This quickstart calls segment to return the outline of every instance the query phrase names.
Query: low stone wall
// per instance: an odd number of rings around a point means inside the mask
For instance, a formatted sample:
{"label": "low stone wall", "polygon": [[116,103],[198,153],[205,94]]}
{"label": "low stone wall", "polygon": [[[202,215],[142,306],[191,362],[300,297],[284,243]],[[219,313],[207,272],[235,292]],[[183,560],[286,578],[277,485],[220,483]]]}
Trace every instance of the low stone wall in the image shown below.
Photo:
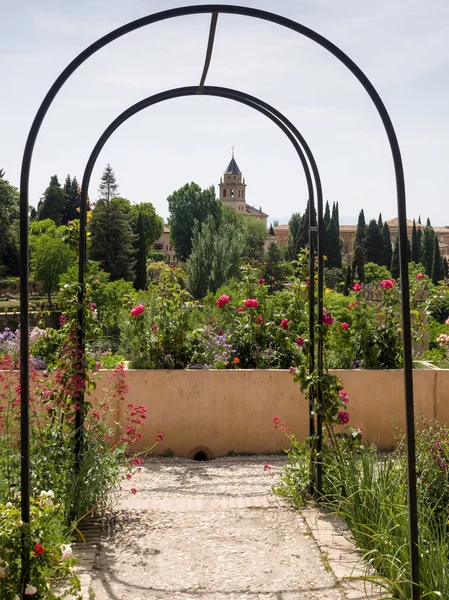
{"label": "low stone wall", "polygon": [[[154,453],[162,454],[172,451],[177,456],[192,458],[199,451],[205,452],[209,458],[233,453],[278,453],[290,444],[284,435],[273,428],[272,419],[275,415],[281,418],[300,441],[308,436],[308,420],[307,403],[287,370],[211,370],[207,371],[131,370],[126,373],[129,390],[127,401],[147,407],[147,416],[139,449],[151,446],[158,432],[164,432],[164,441],[157,446]],[[361,427],[368,442],[376,442],[381,449],[391,449],[395,443],[391,421],[393,416],[399,429],[405,430],[405,415],[403,389],[403,372],[399,370],[366,371],[360,370],[334,372],[339,375],[350,398],[348,409],[351,425]],[[418,370],[414,372],[415,410],[429,419],[436,418],[449,425],[449,370]],[[102,371],[96,394],[108,384],[112,372]]]}

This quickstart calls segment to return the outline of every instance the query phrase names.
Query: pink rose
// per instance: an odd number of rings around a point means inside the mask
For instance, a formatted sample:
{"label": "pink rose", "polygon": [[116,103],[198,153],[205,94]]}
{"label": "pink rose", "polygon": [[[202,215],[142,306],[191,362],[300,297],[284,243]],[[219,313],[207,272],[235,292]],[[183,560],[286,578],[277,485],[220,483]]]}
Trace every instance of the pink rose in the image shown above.
{"label": "pink rose", "polygon": [[381,287],[384,289],[389,289],[393,288],[394,284],[395,284],[395,280],[391,279],[387,279],[380,282]]}
{"label": "pink rose", "polygon": [[258,323],[264,322],[263,321],[263,317],[259,315],[256,320]]}
{"label": "pink rose", "polygon": [[289,323],[288,319],[282,319],[281,323],[280,324],[280,325],[283,329],[288,330],[288,323]]}
{"label": "pink rose", "polygon": [[448,318],[445,322],[445,324],[449,325],[449,316]]}
{"label": "pink rose", "polygon": [[145,308],[142,304],[139,304],[131,309],[130,314],[130,315],[134,317],[138,316],[143,313],[146,309]]}
{"label": "pink rose", "polygon": [[421,280],[425,278],[425,275],[423,273],[419,273],[416,275],[416,279]]}
{"label": "pink rose", "polygon": [[347,404],[348,404],[349,400],[348,394],[346,392],[340,391],[339,394],[339,396],[344,403]]}
{"label": "pink rose", "polygon": [[266,281],[262,278],[260,278],[258,282],[260,284],[258,285],[263,285],[265,282]]}
{"label": "pink rose", "polygon": [[297,337],[295,340],[295,342],[298,346],[303,347],[305,342],[305,341],[303,337]]}
{"label": "pink rose", "polygon": [[222,295],[217,299],[216,304],[219,308],[223,308],[222,307],[230,302],[230,297],[227,295]]}
{"label": "pink rose", "polygon": [[243,310],[243,307],[238,307],[236,311],[238,313],[243,312],[244,308]]}
{"label": "pink rose", "polygon": [[259,302],[255,299],[253,299],[249,298],[245,300],[245,307],[250,308],[256,308],[259,306]]}
{"label": "pink rose", "polygon": [[355,291],[360,291],[361,289],[361,285],[358,283],[356,283],[354,284],[352,289]]}
{"label": "pink rose", "polygon": [[264,471],[268,471],[272,469],[272,466],[268,464],[264,464]]}
{"label": "pink rose", "polygon": [[344,322],[342,322],[340,326],[342,330],[348,330],[350,326],[348,323]]}
{"label": "pink rose", "polygon": [[340,411],[337,415],[337,417],[341,425],[344,425],[348,423],[349,421],[349,414],[346,412],[342,412]]}
{"label": "pink rose", "polygon": [[326,308],[323,309],[323,314],[321,318],[321,323],[325,324],[326,325],[332,325],[334,321],[334,319],[330,314]]}

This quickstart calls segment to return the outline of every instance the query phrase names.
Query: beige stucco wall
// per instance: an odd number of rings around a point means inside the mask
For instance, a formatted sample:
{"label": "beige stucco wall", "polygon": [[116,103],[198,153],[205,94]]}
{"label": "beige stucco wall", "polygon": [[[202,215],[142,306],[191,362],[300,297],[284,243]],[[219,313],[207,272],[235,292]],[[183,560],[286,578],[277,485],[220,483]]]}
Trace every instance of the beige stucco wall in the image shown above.
{"label": "beige stucco wall", "polygon": [[[273,415],[279,416],[302,441],[308,434],[307,403],[287,371],[274,370],[196,371],[129,370],[126,375],[130,389],[126,402],[145,405],[148,416],[143,429],[143,437],[139,449],[151,446],[158,432],[163,432],[166,439],[155,448],[155,453],[162,454],[170,449],[178,456],[192,457],[197,449],[204,449],[210,457],[225,455],[230,451],[238,453],[279,453],[289,443],[283,434],[275,430],[272,423]],[[402,371],[337,371],[350,398],[348,409],[351,417],[350,424],[361,427],[368,441],[374,441],[383,449],[391,448],[395,443],[391,422],[393,415],[400,430],[405,428]],[[419,370],[414,372],[415,403],[417,412],[421,412],[428,418],[438,418],[449,425],[449,371],[431,371]],[[106,385],[111,373],[103,370],[97,390]]]}

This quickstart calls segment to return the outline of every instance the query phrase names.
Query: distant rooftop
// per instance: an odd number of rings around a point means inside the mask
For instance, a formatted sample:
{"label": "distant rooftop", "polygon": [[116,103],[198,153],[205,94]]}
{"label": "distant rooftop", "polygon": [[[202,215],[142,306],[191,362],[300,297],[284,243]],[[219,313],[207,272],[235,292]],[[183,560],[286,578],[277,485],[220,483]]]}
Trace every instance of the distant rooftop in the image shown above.
{"label": "distant rooftop", "polygon": [[231,174],[240,175],[242,174],[234,158],[234,156],[232,156],[232,158],[225,172],[225,174]]}

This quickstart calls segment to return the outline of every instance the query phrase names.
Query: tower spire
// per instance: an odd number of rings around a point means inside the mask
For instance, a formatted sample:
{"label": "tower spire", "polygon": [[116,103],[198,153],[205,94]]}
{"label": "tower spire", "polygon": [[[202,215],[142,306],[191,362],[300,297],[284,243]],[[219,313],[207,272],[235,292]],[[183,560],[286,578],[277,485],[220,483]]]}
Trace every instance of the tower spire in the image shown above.
{"label": "tower spire", "polygon": [[235,149],[233,144],[231,150],[232,148],[232,158],[234,158],[234,151]]}

